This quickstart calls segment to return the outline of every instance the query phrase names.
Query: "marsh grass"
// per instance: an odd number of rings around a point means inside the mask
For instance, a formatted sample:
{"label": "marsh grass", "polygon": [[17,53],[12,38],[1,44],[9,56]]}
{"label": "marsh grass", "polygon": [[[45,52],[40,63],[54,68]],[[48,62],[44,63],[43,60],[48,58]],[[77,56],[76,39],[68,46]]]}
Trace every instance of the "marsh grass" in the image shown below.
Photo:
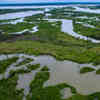
{"label": "marsh grass", "polygon": [[39,68],[40,68],[40,64],[30,65],[30,64],[25,66],[28,68],[26,69],[13,70],[10,71],[10,76],[13,76],[17,74],[21,74],[30,73],[30,72]]}
{"label": "marsh grass", "polygon": [[24,65],[33,61],[34,61],[34,60],[30,58],[27,58],[23,60],[23,61],[16,65],[17,67],[20,66]]}
{"label": "marsh grass", "polygon": [[[40,24],[39,25],[39,31],[35,33],[34,32],[34,36],[38,38],[38,40],[20,40],[14,41],[9,43],[5,42],[0,43],[0,53],[23,53],[39,55],[51,55],[60,60],[69,60],[81,63],[87,62],[91,62],[92,60],[96,55],[99,51],[95,53],[94,50],[91,49],[94,47],[98,47],[99,45],[100,44],[96,44],[79,39],[75,39],[75,38],[64,33],[60,31],[61,22],[57,22],[55,27],[51,25],[55,23],[44,21],[46,20],[41,20]],[[31,34],[27,36],[31,37]]]}
{"label": "marsh grass", "polygon": [[90,72],[96,71],[94,70],[96,69],[89,67],[84,67],[80,69],[80,73],[83,74]]}
{"label": "marsh grass", "polygon": [[13,76],[8,79],[4,79],[0,80],[0,100],[22,100],[23,94],[23,90],[16,90],[16,88],[18,77],[19,76],[15,75]]}
{"label": "marsh grass", "polygon": [[27,29],[31,30],[34,26],[34,24],[30,24],[32,23],[28,24],[30,23],[20,22],[16,24],[4,24],[0,25],[0,30],[2,30],[6,33],[4,34],[8,34],[11,33],[9,34],[16,32],[20,32],[26,29]]}
{"label": "marsh grass", "polygon": [[96,72],[97,75],[100,75],[100,70],[99,68]]}
{"label": "marsh grass", "polygon": [[50,71],[48,67],[46,66],[45,66],[40,70],[43,71]]}
{"label": "marsh grass", "polygon": [[62,100],[61,97],[62,97],[61,93],[60,93],[62,89],[66,88],[66,87],[71,89],[73,93],[76,93],[76,89],[71,86],[64,83],[53,86],[43,87],[44,82],[46,82],[49,78],[49,72],[43,72],[45,71],[41,72],[43,71],[39,72],[36,74],[35,79],[31,82],[30,89],[31,87],[30,93],[31,91],[32,95],[28,95],[27,99],[28,97],[28,100],[32,100],[33,97],[35,99],[33,100],[38,100],[36,99],[41,100]]}
{"label": "marsh grass", "polygon": [[40,68],[40,64],[33,65],[29,64],[30,65],[27,65],[28,70],[30,71],[35,70],[39,68]]}
{"label": "marsh grass", "polygon": [[11,77],[17,74],[23,74],[31,72],[28,70],[20,69],[15,71],[13,70],[12,70],[9,72],[10,74],[9,78],[10,77]]}
{"label": "marsh grass", "polygon": [[4,60],[0,61],[0,73],[4,73],[7,68],[13,63],[15,63],[18,59],[18,57],[12,57],[14,58],[9,58],[6,60]]}
{"label": "marsh grass", "polygon": [[[83,35],[84,36],[90,37],[95,39],[100,40],[100,29],[98,27],[100,27],[100,25],[98,26],[97,23],[95,28],[88,27],[81,24],[76,24],[75,20],[74,22],[73,20],[74,30],[74,31],[78,33],[79,34]],[[87,24],[93,25],[95,24],[88,23]],[[85,23],[84,20],[83,23]],[[95,22],[94,21],[94,23],[95,23]]]}

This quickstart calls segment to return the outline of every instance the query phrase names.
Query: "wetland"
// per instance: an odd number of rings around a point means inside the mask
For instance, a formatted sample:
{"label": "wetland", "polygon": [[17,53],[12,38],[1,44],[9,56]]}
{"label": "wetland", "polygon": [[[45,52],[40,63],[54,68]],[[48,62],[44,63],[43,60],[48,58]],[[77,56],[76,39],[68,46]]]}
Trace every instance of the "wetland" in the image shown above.
{"label": "wetland", "polygon": [[2,9],[0,11],[0,100],[100,100],[100,54],[100,26],[99,22],[100,18],[100,8],[96,9],[96,5],[88,6],[85,7],[77,5],[73,6],[69,6],[55,7],[27,8],[14,9],[16,8]]}

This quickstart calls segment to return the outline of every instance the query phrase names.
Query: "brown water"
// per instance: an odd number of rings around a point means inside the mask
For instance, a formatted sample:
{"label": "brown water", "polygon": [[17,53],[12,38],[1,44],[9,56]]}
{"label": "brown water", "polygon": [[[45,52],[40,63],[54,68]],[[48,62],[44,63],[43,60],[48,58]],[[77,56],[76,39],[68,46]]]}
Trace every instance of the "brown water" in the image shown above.
{"label": "brown water", "polygon": [[79,73],[80,67],[79,69],[79,64],[73,62],[67,61],[63,61],[65,62],[58,62],[55,64],[51,64],[49,67],[49,68],[52,67],[51,69],[51,73],[50,78],[44,85],[45,86],[53,85],[65,82],[66,83],[75,87],[79,93],[84,94],[90,94],[96,92],[100,92],[100,85],[99,87],[100,83],[100,77],[98,74],[97,76],[95,72],[91,72],[86,74],[81,74]]}

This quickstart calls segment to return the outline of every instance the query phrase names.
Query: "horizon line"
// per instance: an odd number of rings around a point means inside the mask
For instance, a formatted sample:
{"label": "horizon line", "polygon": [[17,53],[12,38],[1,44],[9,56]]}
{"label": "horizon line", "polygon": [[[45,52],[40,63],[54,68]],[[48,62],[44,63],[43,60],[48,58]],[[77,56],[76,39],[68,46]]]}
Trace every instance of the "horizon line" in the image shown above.
{"label": "horizon line", "polygon": [[46,5],[62,5],[75,4],[100,4],[100,2],[33,2],[31,3],[0,3],[0,6],[18,6],[16,5],[20,6],[27,5],[25,6],[30,5],[31,6],[32,5],[36,6],[34,5],[41,5],[39,6]]}

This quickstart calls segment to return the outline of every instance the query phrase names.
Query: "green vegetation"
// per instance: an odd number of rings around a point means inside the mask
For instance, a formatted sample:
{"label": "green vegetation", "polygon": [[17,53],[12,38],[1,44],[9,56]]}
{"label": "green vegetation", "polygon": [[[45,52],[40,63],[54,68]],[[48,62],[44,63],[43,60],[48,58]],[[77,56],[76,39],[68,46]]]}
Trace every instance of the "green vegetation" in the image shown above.
{"label": "green vegetation", "polygon": [[[39,31],[34,34],[39,37],[40,41],[46,42],[51,41],[52,42],[56,42],[57,39],[56,39],[60,31],[60,28],[61,22],[56,23],[56,26],[52,26],[52,23],[49,22],[44,20],[45,21],[41,21],[38,27],[39,27]],[[55,32],[56,32],[56,33],[55,34]]]}
{"label": "green vegetation", "polygon": [[16,65],[16,66],[20,66],[24,65],[33,61],[33,59],[29,58],[24,59],[23,61]]}
{"label": "green vegetation", "polygon": [[0,43],[0,51],[1,55],[3,53],[20,53],[33,54],[38,55],[42,54],[46,55],[51,55],[55,57],[56,59],[63,60],[69,60],[80,63],[96,63],[98,61],[98,64],[100,64],[99,60],[95,60],[96,59],[100,59],[100,44],[91,43],[90,41],[87,41],[75,38],[69,35],[64,33],[60,31],[61,22],[56,22],[56,26],[53,26],[54,22],[50,22],[43,20],[41,20],[39,26],[39,31],[33,34],[23,35],[23,38],[19,38],[22,36],[17,37],[19,40],[14,40],[16,37],[10,39],[10,40],[14,42],[5,42],[5,41]]}
{"label": "green vegetation", "polygon": [[0,14],[13,13],[17,12],[30,11],[31,11],[44,10],[43,8],[26,8],[22,9],[0,9]]}
{"label": "green vegetation", "polygon": [[100,55],[98,55],[98,56],[94,58],[94,63],[92,63],[96,66],[100,64],[100,56],[99,58]]}
{"label": "green vegetation", "polygon": [[[32,93],[27,96],[27,100],[33,100],[34,97],[34,100],[38,100],[36,99],[41,100],[94,100],[96,98],[99,100],[100,98],[100,93],[96,93],[89,95],[84,95],[78,94],[75,88],[69,85],[64,83],[53,86],[43,87],[43,85],[49,78],[49,72],[44,72],[45,71],[41,72],[38,72],[35,77],[35,79],[31,82],[30,89],[31,87],[30,93]],[[72,97],[64,99],[62,99],[61,90],[65,88],[70,88],[73,95],[72,96]]]}
{"label": "green vegetation", "polygon": [[10,65],[18,60],[18,57],[14,57],[12,58],[8,58],[10,59],[0,61],[0,73],[4,73],[5,71]]}
{"label": "green vegetation", "polygon": [[[69,37],[70,40],[66,40],[65,39],[66,43],[63,47],[63,45],[59,44],[59,45],[47,42],[48,43],[36,41],[32,42],[34,41],[23,41],[9,42],[11,43],[4,42],[0,43],[0,52],[1,54],[5,53],[3,54],[7,53],[5,54],[14,53],[23,53],[30,54],[41,55],[39,54],[44,55],[42,54],[47,55],[45,54],[51,55],[57,58],[57,59],[64,60],[69,60],[74,61],[80,63],[89,63],[93,62],[94,64],[95,59],[100,57],[99,55],[100,53],[100,49],[98,44],[98,46],[94,45],[89,45],[92,47],[88,48],[87,47],[87,46],[80,47],[80,45],[79,46],[76,42],[72,41],[73,44],[74,45],[75,43],[75,45],[77,44],[77,46],[73,46],[72,47],[71,42],[70,45],[69,45],[67,41],[71,41],[71,37],[70,39]],[[81,45],[82,43],[80,42]],[[59,43],[61,43],[60,41]],[[99,65],[99,62],[98,63]]]}
{"label": "green vegetation", "polygon": [[80,73],[83,74],[89,72],[95,71],[95,69],[90,67],[84,67],[80,69]]}
{"label": "green vegetation", "polygon": [[13,76],[8,79],[4,79],[0,80],[0,100],[22,100],[23,95],[23,91],[21,90],[16,90],[17,81],[18,79],[17,75],[15,75]]}
{"label": "green vegetation", "polygon": [[[90,37],[97,39],[100,39],[100,32],[99,28],[93,28],[85,26],[81,24],[77,24],[74,22],[73,21],[74,27],[74,31],[78,33],[79,34],[81,34],[85,36]],[[99,24],[99,26],[100,26],[100,25]]]}
{"label": "green vegetation", "polygon": [[100,100],[100,92],[96,92],[98,93],[94,93],[88,96],[88,99],[90,100],[94,100],[95,99]]}
{"label": "green vegetation", "polygon": [[99,76],[100,72],[100,70],[99,68],[96,72],[96,74],[98,74]]}
{"label": "green vegetation", "polygon": [[71,89],[73,93],[76,93],[76,89],[71,86],[64,83],[56,85],[57,86],[53,86],[43,87],[44,82],[48,80],[49,78],[49,72],[43,72],[45,71],[41,72],[38,72],[35,77],[35,79],[31,82],[30,89],[31,87],[30,93],[32,93],[32,95],[29,94],[27,98],[29,99],[27,100],[32,100],[34,97],[34,100],[63,100],[61,99],[61,95],[60,91],[65,88],[66,88],[66,87]]}
{"label": "green vegetation", "polygon": [[38,69],[39,67],[40,69],[40,64],[33,65],[29,64],[28,66],[27,64],[27,67],[29,71]]}
{"label": "green vegetation", "polygon": [[40,68],[40,64],[32,65],[28,64],[30,65],[25,66],[28,68],[26,69],[20,69],[15,71],[13,70],[10,71],[10,76],[13,76],[17,74],[21,74],[28,73],[39,68]]}
{"label": "green vegetation", "polygon": [[13,24],[4,24],[0,25],[0,30],[2,30],[6,33],[4,34],[9,34],[10,32],[10,34],[14,32],[18,32],[22,31],[26,29],[32,30],[32,29],[34,26],[35,25],[30,23],[30,24],[23,22],[19,22],[21,23]]}
{"label": "green vegetation", "polygon": [[49,68],[46,66],[45,66],[40,70],[43,71],[49,71]]}
{"label": "green vegetation", "polygon": [[70,99],[64,99],[67,100],[97,100],[95,99],[99,100],[100,98],[100,92],[96,93],[95,93],[88,95],[84,95],[76,94],[69,98]]}
{"label": "green vegetation", "polygon": [[11,70],[10,73],[10,77],[15,75],[18,74],[23,74],[31,72],[28,70],[21,69],[14,71],[15,70]]}
{"label": "green vegetation", "polygon": [[48,17],[50,18],[63,19],[76,19],[76,17],[87,16],[88,18],[93,17],[95,17],[100,18],[100,14],[93,13],[83,12],[79,11],[81,12],[77,11],[75,11],[74,8],[67,9],[67,10],[63,8],[56,8],[52,10],[48,13],[51,13],[53,15]]}
{"label": "green vegetation", "polygon": [[2,23],[6,23],[10,21],[13,21],[11,20],[7,19],[9,20],[0,20],[0,25]]}
{"label": "green vegetation", "polygon": [[67,99],[64,100],[90,100],[92,99],[88,99],[88,96],[77,94],[76,94],[71,97]]}
{"label": "green vegetation", "polygon": [[40,23],[41,20],[38,19],[41,19],[46,15],[42,14],[37,14],[35,15],[29,16],[24,18],[24,21],[28,22],[39,23]]}
{"label": "green vegetation", "polygon": [[[50,76],[49,69],[47,69],[47,66],[44,66],[40,72],[39,72],[35,75],[35,79],[31,82],[30,86],[30,90],[31,89],[29,94],[28,95],[26,100],[33,100],[34,97],[34,100],[61,100],[94,100],[94,98],[100,98],[100,93],[96,93],[89,95],[82,95],[78,94],[75,88],[65,83],[58,84],[53,86],[49,86],[45,87],[43,86],[45,82],[49,79]],[[12,100],[14,99],[15,100],[22,100],[23,94],[23,90],[16,90],[16,87],[18,78],[18,74],[20,74],[29,73],[27,68],[27,70],[26,71],[22,70],[12,71],[10,73],[10,77],[8,79],[4,79],[0,80],[0,85],[1,83],[0,88],[0,100],[10,100],[8,99]],[[70,88],[71,90],[72,95],[73,93],[72,97],[64,99],[62,99],[63,94],[62,96],[61,91],[61,90],[65,88]],[[40,65],[38,64],[33,66],[35,66],[35,67]],[[30,68],[29,66],[28,68]],[[10,89],[10,93],[9,91]]]}

